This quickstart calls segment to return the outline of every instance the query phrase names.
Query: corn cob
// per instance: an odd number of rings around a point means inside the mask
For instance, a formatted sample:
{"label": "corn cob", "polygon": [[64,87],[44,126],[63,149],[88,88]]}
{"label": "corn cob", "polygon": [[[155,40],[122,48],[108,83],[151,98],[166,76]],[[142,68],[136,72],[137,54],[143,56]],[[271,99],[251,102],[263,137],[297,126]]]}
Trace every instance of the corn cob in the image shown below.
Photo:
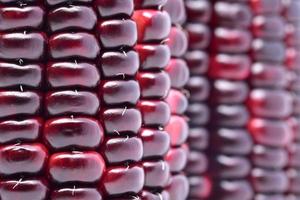
{"label": "corn cob", "polygon": [[138,32],[138,43],[135,48],[139,54],[140,62],[140,66],[137,78],[141,86],[141,97],[138,106],[142,114],[143,127],[140,132],[144,145],[144,151],[142,163],[145,173],[144,189],[141,194],[141,198],[147,200],[158,199],[167,200],[171,199],[169,194],[165,189],[168,183],[170,176],[170,169],[164,157],[169,148],[170,142],[170,138],[165,128],[170,118],[170,109],[168,105],[165,101],[170,89],[170,79],[165,69],[170,59],[170,51],[168,47],[164,42],[167,38],[170,32],[171,24],[170,18],[167,12],[161,10],[166,1],[136,1],[136,9],[132,18],[137,22]]}
{"label": "corn cob", "polygon": [[189,72],[187,64],[183,59],[183,55],[186,53],[188,42],[186,32],[184,31],[182,26],[186,20],[186,14],[184,0],[167,0],[164,10],[168,12],[171,18],[172,26],[169,36],[166,43],[170,49],[171,56],[172,58],[165,69],[171,79],[171,89],[167,98],[167,101],[170,107],[172,115],[166,127],[166,130],[170,136],[171,147],[165,157],[165,158],[168,163],[172,173],[167,190],[172,200],[177,200],[186,199],[189,191],[189,187],[187,178],[183,171],[187,161],[188,149],[186,142],[188,135],[188,125],[184,115],[187,108],[187,99],[183,92],[184,85],[187,83],[189,76]]}
{"label": "corn cob", "polygon": [[286,66],[290,76],[289,77],[288,88],[292,94],[293,100],[293,112],[291,117],[289,120],[293,133],[292,137],[291,144],[287,147],[289,155],[289,160],[287,168],[287,173],[289,180],[289,185],[287,194],[287,198],[292,200],[296,200],[300,198],[299,181],[300,181],[299,164],[299,155],[300,150],[299,141],[299,133],[300,129],[299,124],[299,92],[297,84],[297,80],[299,79],[299,60],[300,56],[299,51],[299,24],[300,16],[296,10],[300,9],[300,4],[296,1],[284,1],[283,17],[285,18],[287,24],[286,25],[285,39],[286,47]]}
{"label": "corn cob", "polygon": [[211,200],[300,200],[299,182],[300,128],[299,68],[300,54],[299,14],[300,5],[297,0],[73,0],[0,0],[0,200],[138,200]]}
{"label": "corn cob", "polygon": [[209,70],[209,76],[212,80],[210,101],[211,109],[211,134],[210,157],[210,174],[213,180],[213,188],[212,199],[227,200],[239,200],[237,199],[250,200],[254,197],[251,184],[247,179],[251,169],[251,162],[249,157],[252,147],[252,140],[246,128],[249,117],[248,109],[245,105],[249,90],[247,80],[250,71],[251,59],[248,55],[252,40],[252,36],[249,30],[252,14],[251,10],[247,2],[219,0],[215,2],[213,6],[213,16],[212,21],[213,25],[212,34],[212,41],[210,50],[211,62]]}
{"label": "corn cob", "polygon": [[[57,1],[49,0],[47,13],[48,41],[48,53],[45,78],[47,86],[45,97],[45,115],[47,115],[47,121],[45,122],[43,134],[44,142],[52,149],[49,155],[48,172],[50,188],[50,199],[67,199],[78,195],[86,199],[102,199],[102,195],[95,186],[91,185],[98,183],[103,176],[106,168],[104,159],[97,150],[103,142],[104,136],[104,129],[100,124],[96,116],[100,109],[100,100],[96,88],[100,81],[100,73],[95,61],[100,54],[100,46],[94,32],[97,22],[97,14],[88,2],[75,1],[70,5],[65,1]],[[88,20],[88,24],[83,22]],[[82,138],[89,139],[86,141]],[[68,32],[72,29],[72,33]],[[92,186],[84,186],[89,184]]]}
{"label": "corn cob", "polygon": [[[91,1],[78,0],[72,2],[50,0],[46,2],[27,1],[19,4],[15,1],[3,1],[2,20],[3,37],[0,57],[12,63],[3,65],[4,70],[14,70],[18,74],[26,72],[20,83],[15,81],[22,92],[9,92],[2,97],[7,98],[17,98],[21,100],[9,100],[17,103],[13,111],[8,110],[10,101],[2,106],[8,111],[1,118],[13,117],[12,113],[18,114],[18,121],[3,121],[2,125],[5,130],[15,130],[9,140],[17,145],[8,149],[7,161],[3,160],[2,166],[15,164],[16,169],[11,171],[13,179],[3,181],[2,188],[0,193],[1,199],[29,199],[63,199],[78,198],[95,200],[116,195],[122,195],[128,192],[139,193],[144,183],[144,172],[142,166],[134,163],[140,160],[143,154],[142,141],[137,137],[129,137],[137,135],[142,122],[140,112],[134,108],[140,96],[139,84],[133,79],[138,68],[138,55],[133,49],[137,39],[137,30],[135,22],[129,19],[134,9],[133,1],[95,1],[93,6]],[[45,93],[44,108],[40,114],[40,98],[36,93],[26,91],[35,89]],[[39,114],[46,119],[44,126],[41,119],[30,119],[31,116]],[[42,145],[34,143],[39,137],[48,148],[49,154]],[[128,147],[133,148],[132,152],[123,156],[117,152],[124,153]],[[49,184],[48,188],[45,181],[36,178],[49,176]],[[131,178],[131,185],[123,184],[127,177]],[[9,88],[13,79],[5,83]],[[48,50],[46,55],[46,40],[48,40]],[[45,70],[45,81],[41,79]],[[132,123],[130,127],[126,125],[126,121]],[[14,31],[19,33],[6,33],[6,31]],[[49,155],[49,163],[45,164]],[[43,4],[48,9],[42,9]],[[38,30],[46,32],[39,34]],[[133,93],[126,93],[129,89]],[[13,63],[18,60],[18,65]]]}
{"label": "corn cob", "polygon": [[252,21],[252,32],[255,38],[252,44],[252,50],[253,64],[251,70],[251,76],[250,83],[252,88],[248,100],[248,106],[252,115],[248,125],[248,128],[255,142],[255,145],[252,152],[252,161],[253,167],[251,175],[251,179],[255,195],[255,199],[285,199],[285,193],[288,187],[288,179],[284,168],[287,166],[288,157],[286,147],[290,142],[292,130],[286,119],[290,116],[292,108],[292,100],[290,95],[286,90],[286,69],[284,65],[285,55],[284,35],[285,21],[281,16],[282,8],[282,1],[274,1],[272,8],[266,5],[267,1],[251,1],[254,13],[254,17]]}
{"label": "corn cob", "polygon": [[[48,151],[46,147],[40,139],[41,137],[44,120],[41,116],[43,105],[43,81],[44,61],[46,45],[46,35],[42,32],[43,22],[45,15],[44,11],[37,1],[27,2],[31,5],[22,5],[15,1],[7,1],[1,0],[0,41],[0,57],[1,61],[0,66],[1,86],[0,98],[1,118],[0,127],[1,131],[0,162],[0,198],[4,200],[15,199],[46,199],[48,192],[48,184],[43,175],[47,167]],[[14,14],[19,13],[19,15]]]}
{"label": "corn cob", "polygon": [[99,21],[98,32],[104,53],[102,55],[100,61],[104,75],[101,83],[99,92],[102,96],[101,100],[105,106],[101,111],[100,117],[105,128],[106,138],[102,150],[107,162],[107,169],[100,186],[105,194],[107,199],[118,199],[123,198],[134,199],[142,189],[145,177],[144,171],[142,165],[138,162],[142,159],[143,151],[142,140],[138,135],[142,122],[142,116],[137,106],[140,96],[140,86],[135,76],[139,67],[139,58],[138,53],[134,51],[134,47],[138,39],[138,31],[136,23],[133,18],[134,8],[134,1],[116,1],[99,0],[94,3],[98,9],[101,21]]}
{"label": "corn cob", "polygon": [[188,162],[185,170],[189,177],[190,190],[189,199],[197,200],[198,199],[208,199],[211,192],[211,181],[207,174],[208,164],[207,150],[209,143],[209,133],[207,127],[210,113],[207,104],[208,96],[209,98],[210,85],[206,75],[209,65],[209,55],[207,49],[210,43],[211,33],[208,25],[211,19],[212,5],[210,1],[195,0],[186,0],[185,3],[187,15],[187,21],[184,27],[185,27],[189,37],[189,41],[188,50],[184,57],[188,65],[191,75],[187,84],[186,85],[186,90],[188,91],[189,103],[187,114],[189,121],[190,128],[188,140],[190,151],[188,158]]}

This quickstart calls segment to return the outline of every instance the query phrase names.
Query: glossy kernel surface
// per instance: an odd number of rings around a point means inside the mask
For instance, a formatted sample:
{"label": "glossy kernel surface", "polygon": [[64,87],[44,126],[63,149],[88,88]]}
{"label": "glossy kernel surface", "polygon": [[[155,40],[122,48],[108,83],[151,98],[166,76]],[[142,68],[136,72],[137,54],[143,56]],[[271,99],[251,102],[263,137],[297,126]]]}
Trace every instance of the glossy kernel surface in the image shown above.
{"label": "glossy kernel surface", "polygon": [[98,153],[94,152],[61,152],[51,155],[49,161],[48,172],[51,179],[53,181],[60,184],[73,182],[86,183],[94,183],[99,181],[105,171],[105,163],[102,157]]}
{"label": "glossy kernel surface", "polygon": [[185,5],[187,14],[187,18],[191,21],[196,22],[201,22],[205,23],[209,21],[211,17],[212,11],[212,6],[210,2],[211,1],[201,1],[187,0],[186,2],[185,0]]}
{"label": "glossy kernel surface", "polygon": [[205,173],[208,168],[208,159],[206,155],[204,153],[196,151],[191,150],[189,153],[188,157],[188,161],[185,169],[186,173],[190,175],[199,175]]}
{"label": "glossy kernel surface", "polygon": [[115,80],[111,81],[104,81],[101,86],[99,92],[99,93],[102,97],[103,100],[106,105],[124,105],[122,104],[129,105],[135,105],[139,99],[140,95],[140,88],[138,82],[137,82],[133,80],[124,81],[120,80]]}
{"label": "glossy kernel surface", "polygon": [[47,81],[51,88],[57,88],[80,87],[87,88],[92,88],[96,87],[100,80],[100,75],[98,70],[94,64],[82,62],[78,63],[66,62],[60,62],[56,63],[52,63],[47,66]]}
{"label": "glossy kernel surface", "polygon": [[141,72],[137,75],[137,79],[139,82],[141,89],[141,97],[146,98],[162,98],[166,97],[171,86],[171,82],[169,77],[167,73],[163,71],[159,71],[161,72]]}
{"label": "glossy kernel surface", "polygon": [[157,41],[166,39],[169,34],[171,27],[171,21],[169,16],[167,12],[163,11],[164,12],[149,9],[145,10],[139,10],[135,11],[132,17],[133,20],[137,23],[138,37],[138,43]]}
{"label": "glossy kernel surface", "polygon": [[188,99],[181,91],[173,89],[171,89],[166,99],[166,101],[170,107],[171,113],[174,114],[184,114],[185,110],[186,111],[188,104]]}
{"label": "glossy kernel surface", "polygon": [[167,45],[161,45],[141,44],[137,44],[134,49],[138,52],[139,56],[140,64],[141,69],[145,70],[152,69],[162,69],[166,67],[170,59],[171,55],[170,50]]}
{"label": "glossy kernel surface", "polygon": [[104,142],[103,147],[102,146],[104,156],[109,163],[118,163],[134,161],[134,162],[138,162],[142,159],[143,153],[143,147],[142,140],[139,138],[135,137],[129,138],[124,138],[118,137],[116,138],[111,138]]}
{"label": "glossy kernel surface", "polygon": [[177,88],[179,89],[184,87],[188,80],[190,75],[189,72],[188,67],[185,61],[181,59],[171,59],[165,70],[169,75],[171,82],[171,87],[173,88]]}
{"label": "glossy kernel surface", "polygon": [[163,157],[166,153],[169,148],[170,142],[170,138],[167,132],[153,129],[142,129],[140,132],[140,136],[143,142],[143,158],[154,157]]}
{"label": "glossy kernel surface", "polygon": [[35,64],[21,65],[3,62],[1,62],[0,65],[0,80],[1,78],[0,87],[3,88],[16,87],[20,87],[20,85],[25,86],[32,88],[38,88],[42,85],[43,71],[44,66],[39,64]]}
{"label": "glossy kernel surface", "polygon": [[269,16],[259,15],[255,17],[252,22],[252,30],[255,36],[258,37],[269,39],[282,39],[285,35],[285,26],[284,19],[278,16]]}
{"label": "glossy kernel surface", "polygon": [[287,84],[287,79],[286,75],[287,71],[285,68],[280,65],[272,64],[261,62],[257,63],[254,63],[251,68],[251,84],[252,84],[257,87],[269,88],[270,87],[282,88],[286,86]]}
{"label": "glossy kernel surface", "polygon": [[250,117],[246,107],[242,105],[218,105],[212,112],[212,120],[216,122],[216,126],[217,125],[221,127],[223,126],[228,127],[242,127],[246,125],[248,121],[249,117]]}
{"label": "glossy kernel surface", "polygon": [[45,50],[45,36],[41,33],[26,33],[26,34],[16,32],[18,33],[1,33],[0,36],[1,43],[0,44],[0,59],[21,59],[36,60],[40,60],[43,58]]}
{"label": "glossy kernel surface", "polygon": [[285,47],[283,43],[279,41],[272,41],[272,42],[265,40],[259,39],[255,39],[252,43],[252,58],[258,61],[269,62],[274,62],[281,63],[284,61],[285,57]]}
{"label": "glossy kernel surface", "polygon": [[[110,109],[104,110],[101,114],[100,118],[103,122],[105,130],[107,135],[118,135],[137,134],[142,124],[142,117],[140,111],[136,109],[131,108],[129,109],[124,108],[119,109],[115,108],[114,109]],[[128,123],[132,125],[128,126]]]}
{"label": "glossy kernel surface", "polygon": [[[2,200],[13,200],[11,199],[20,200],[29,200],[33,199],[38,200],[44,200],[47,196],[48,192],[48,188],[45,181],[36,179],[26,179],[21,181],[13,179],[14,180],[2,180],[0,183],[0,196]],[[16,184],[18,184],[17,187],[16,186],[15,188]]]}
{"label": "glossy kernel surface", "polygon": [[221,28],[217,28],[214,32],[214,35],[212,43],[213,47],[212,47],[215,51],[219,52],[228,53],[239,53],[246,52],[250,49],[252,38],[250,32],[242,30],[236,29]]}
{"label": "glossy kernel surface", "polygon": [[79,32],[77,33],[63,33],[52,35],[49,39],[49,51],[51,57],[55,59],[78,58],[95,59],[98,55],[100,52],[100,48],[98,44],[98,42],[94,36],[88,33],[83,32]]}
{"label": "glossy kernel surface", "polygon": [[1,131],[0,138],[0,142],[1,144],[8,143],[12,143],[20,140],[25,141],[33,141],[38,139],[42,131],[42,128],[43,120],[39,118],[30,118],[32,119],[16,120],[12,120],[14,119],[8,120],[4,120],[0,122],[0,133]]}
{"label": "glossy kernel surface", "polygon": [[188,40],[186,32],[183,32],[185,31],[181,29],[176,27],[172,27],[167,41],[166,43],[169,47],[171,52],[171,55],[175,57],[181,57],[187,51],[188,45]]}
{"label": "glossy kernel surface", "polygon": [[124,16],[129,16],[133,13],[134,7],[134,0],[96,0],[95,3],[95,5],[101,17]]}
{"label": "glossy kernel surface", "polygon": [[134,46],[137,41],[137,31],[136,22],[132,20],[107,20],[98,25],[99,37],[100,40],[103,47],[108,48],[118,48],[126,46],[130,47]]}
{"label": "glossy kernel surface", "polygon": [[166,190],[167,190],[170,196],[170,199],[175,200],[181,200],[187,198],[189,191],[189,184],[187,179],[186,176],[185,176],[181,174],[177,174],[179,175],[172,176],[170,180],[170,183]]}
{"label": "glossy kernel surface", "polygon": [[282,171],[278,170],[270,171],[262,169],[257,168],[252,171],[251,177],[255,191],[260,192],[266,193],[269,192],[278,192],[278,193],[286,191],[288,187],[288,179],[286,174]]}
{"label": "glossy kernel surface", "polygon": [[182,171],[185,167],[187,162],[188,156],[188,149],[186,145],[175,148],[171,148],[165,156],[165,160],[168,164],[172,173],[178,173]]}
{"label": "glossy kernel surface", "polygon": [[48,157],[48,153],[46,149],[43,145],[39,144],[22,144],[20,145],[14,145],[2,146],[0,149],[0,174],[3,176],[7,176],[19,174],[38,174],[45,168]]}
{"label": "glossy kernel surface", "polygon": [[241,128],[242,129],[219,128],[221,129],[218,129],[213,132],[211,137],[212,137],[211,141],[215,148],[212,150],[220,153],[236,155],[247,155],[252,151],[253,145],[253,140],[250,134],[245,130]]}
{"label": "glossy kernel surface", "polygon": [[191,127],[189,130],[189,135],[187,141],[189,145],[190,148],[196,150],[200,151],[206,149],[209,145],[210,136],[208,131],[206,128],[200,127]]}
{"label": "glossy kernel surface", "polygon": [[41,97],[38,93],[23,91],[25,92],[13,91],[4,91],[0,92],[0,111],[1,109],[0,117],[10,117],[18,115],[33,115],[38,113],[40,109],[41,105]]}
{"label": "glossy kernel surface", "polygon": [[170,135],[171,143],[172,146],[178,146],[184,143],[186,140],[188,136],[189,131],[187,122],[182,116],[172,115],[168,123],[165,128],[165,129],[168,133]]}
{"label": "glossy kernel surface", "polygon": [[222,200],[231,200],[248,199],[252,199],[254,195],[254,192],[251,185],[252,184],[245,180],[231,180],[233,181],[227,180],[223,180],[217,184],[214,189],[214,197],[219,199]]}
{"label": "glossy kernel surface", "polygon": [[206,77],[196,76],[191,76],[185,86],[185,88],[189,91],[190,95],[189,100],[193,102],[200,102],[205,100],[209,97],[210,87],[209,81]]}
{"label": "glossy kernel surface", "polygon": [[211,37],[211,33],[209,27],[206,26],[206,25],[194,23],[188,23],[185,27],[186,32],[187,30],[188,38],[188,45],[189,49],[198,50],[207,48],[210,42]]}
{"label": "glossy kernel surface", "polygon": [[288,154],[284,149],[280,148],[272,148],[261,145],[255,145],[253,149],[252,159],[253,163],[255,163],[256,166],[264,168],[274,168],[279,169],[283,168],[287,165],[288,161]]}
{"label": "glossy kernel surface", "polygon": [[209,67],[209,58],[208,54],[204,51],[196,50],[192,50],[194,51],[188,51],[184,56],[184,58],[189,68],[191,74],[194,75],[200,75],[206,73]]}
{"label": "glossy kernel surface", "polygon": [[[166,186],[168,182],[170,177],[170,173],[168,164],[165,161],[161,160],[159,161],[149,161],[143,162],[143,166],[145,173],[145,186],[148,187],[158,187],[162,188]],[[159,180],[158,178],[159,176]]]}
{"label": "glossy kernel surface", "polygon": [[183,24],[186,20],[186,11],[184,1],[180,0],[167,0],[165,5],[164,6],[164,10],[165,10],[169,13],[171,20],[173,24]]}
{"label": "glossy kernel surface", "polygon": [[46,99],[46,109],[49,115],[56,116],[54,115],[69,114],[80,114],[93,115],[97,113],[99,109],[99,105],[100,103],[97,97],[97,95],[91,92],[81,91],[75,91],[67,90],[65,91],[60,91],[49,93],[47,94]]}
{"label": "glossy kernel surface", "polygon": [[219,54],[216,55],[211,57],[211,62],[209,70],[209,75],[214,78],[224,78],[236,80],[243,80],[248,77],[249,73],[250,75],[251,64],[250,60],[248,56],[240,55]]}
{"label": "glossy kernel surface", "polygon": [[213,18],[214,22],[219,25],[223,25],[231,27],[246,27],[250,25],[252,17],[252,13],[250,7],[248,6],[249,5],[232,2],[228,2],[220,1],[221,2],[217,2],[214,6],[214,10],[215,14]]}
{"label": "glossy kernel surface", "polygon": [[264,145],[277,147],[281,147],[286,145],[290,142],[291,138],[292,131],[288,123],[280,120],[271,120],[260,118],[254,118],[249,121],[248,125],[248,129],[249,131],[252,135],[254,140],[258,143]]}
{"label": "glossy kernel surface", "polygon": [[127,166],[120,166],[108,168],[105,173],[103,178],[103,182],[101,184],[105,192],[109,195],[118,195],[126,193],[133,193],[137,194],[138,193],[142,190],[144,182],[145,176],[143,168],[137,165]]}
{"label": "glossy kernel surface", "polygon": [[49,12],[48,15],[48,20],[51,31],[56,32],[54,31],[69,30],[76,29],[91,30],[93,29],[96,23],[97,19],[97,17],[95,13],[92,8],[84,6],[76,6],[72,7],[60,7]]}
{"label": "glossy kernel surface", "polygon": [[9,7],[4,7],[0,8],[0,30],[2,31],[6,31],[22,29],[35,29],[40,28],[40,27],[43,23],[44,16],[45,14],[44,10],[40,7],[36,6],[28,6],[23,8],[15,7],[11,7],[7,6]]}
{"label": "glossy kernel surface", "polygon": [[212,95],[212,101],[223,104],[242,103],[247,99],[249,90],[248,86],[245,82],[230,81],[223,79],[224,80],[220,79],[214,82],[212,87],[211,97]]}
{"label": "glossy kernel surface", "polygon": [[169,106],[166,102],[162,101],[156,101],[152,100],[152,101],[143,100],[138,103],[138,107],[141,112],[143,121],[143,125],[148,126],[165,126],[168,122],[170,118],[171,112]]}
{"label": "glossy kernel surface", "polygon": [[96,148],[102,143],[104,135],[102,126],[94,119],[90,118],[78,117],[74,118],[66,117],[59,118],[53,118],[45,122],[43,136],[45,141],[52,149],[57,150],[68,149],[72,148],[79,149],[91,149]]}
{"label": "glossy kernel surface", "polygon": [[213,170],[215,173],[213,174],[219,178],[227,179],[225,178],[243,178],[248,176],[252,167],[250,162],[247,158],[235,156],[218,155],[211,161]]}
{"label": "glossy kernel surface", "polygon": [[254,89],[256,90],[252,90],[249,96],[249,103],[250,111],[255,115],[259,117],[279,118],[283,118],[288,116],[292,111],[291,102],[292,100],[290,94],[285,91],[281,91],[260,89]]}
{"label": "glossy kernel surface", "polygon": [[129,77],[133,77],[136,73],[138,71],[139,65],[139,55],[136,51],[131,51],[125,52],[126,54],[123,52],[108,51],[108,52],[103,53],[101,57],[101,69],[103,73],[103,75],[107,78],[124,77],[122,76]]}

